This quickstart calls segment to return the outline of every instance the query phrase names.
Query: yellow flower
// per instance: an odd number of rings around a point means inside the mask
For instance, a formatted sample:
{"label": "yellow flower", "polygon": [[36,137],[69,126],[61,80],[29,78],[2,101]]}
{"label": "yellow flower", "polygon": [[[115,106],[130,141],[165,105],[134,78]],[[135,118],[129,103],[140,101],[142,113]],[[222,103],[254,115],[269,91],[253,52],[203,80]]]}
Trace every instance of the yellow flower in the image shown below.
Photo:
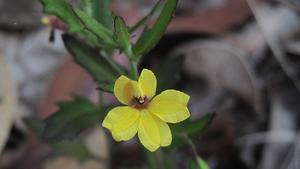
{"label": "yellow flower", "polygon": [[139,78],[138,81],[133,81],[122,75],[116,80],[114,88],[114,93],[118,100],[127,106],[117,107],[111,110],[105,118],[102,124],[103,126],[111,131],[113,138],[117,141],[125,141],[134,137],[138,132],[138,136],[141,142],[148,150],[153,151],[157,150],[160,146],[165,147],[170,145],[172,141],[172,137],[170,129],[167,123],[177,123],[187,119],[190,115],[187,105],[189,100],[189,96],[182,92],[175,90],[167,90],[163,92],[155,97],[157,80],[153,72],[147,69],[143,69]]}

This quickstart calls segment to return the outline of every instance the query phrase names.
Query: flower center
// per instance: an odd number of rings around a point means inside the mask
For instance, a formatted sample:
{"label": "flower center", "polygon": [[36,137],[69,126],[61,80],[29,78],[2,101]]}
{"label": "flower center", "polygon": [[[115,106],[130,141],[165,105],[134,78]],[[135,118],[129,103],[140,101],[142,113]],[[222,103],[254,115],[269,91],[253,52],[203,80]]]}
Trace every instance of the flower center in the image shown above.
{"label": "flower center", "polygon": [[132,105],[131,103],[132,107],[139,109],[143,109],[146,108],[149,102],[150,101],[146,98],[148,97],[143,97],[139,96],[141,97],[135,97],[132,101]]}

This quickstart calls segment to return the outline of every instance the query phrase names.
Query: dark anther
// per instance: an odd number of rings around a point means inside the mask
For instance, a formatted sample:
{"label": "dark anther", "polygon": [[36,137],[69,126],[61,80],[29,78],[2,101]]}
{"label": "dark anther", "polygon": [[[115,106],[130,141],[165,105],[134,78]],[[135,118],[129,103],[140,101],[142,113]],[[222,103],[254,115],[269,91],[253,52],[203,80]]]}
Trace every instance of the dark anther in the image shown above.
{"label": "dark anther", "polygon": [[147,107],[148,102],[147,97],[138,97],[134,98],[132,105],[133,107],[141,109]]}

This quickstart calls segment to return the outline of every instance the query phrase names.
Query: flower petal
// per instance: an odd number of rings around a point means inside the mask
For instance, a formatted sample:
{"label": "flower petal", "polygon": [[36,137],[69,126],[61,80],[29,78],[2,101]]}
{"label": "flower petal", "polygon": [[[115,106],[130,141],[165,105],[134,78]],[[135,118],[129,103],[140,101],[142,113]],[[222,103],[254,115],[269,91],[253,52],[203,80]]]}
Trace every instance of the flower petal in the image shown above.
{"label": "flower petal", "polygon": [[154,98],[156,101],[159,100],[166,100],[178,102],[184,104],[182,105],[187,105],[189,100],[190,96],[186,94],[183,92],[177,90],[169,89],[170,90],[166,90],[161,93]]}
{"label": "flower petal", "polygon": [[140,116],[140,112],[136,109],[132,108],[128,106],[121,106],[113,109],[108,113],[104,120],[102,124],[102,126],[110,130],[113,136],[113,137],[116,141],[120,141],[124,140],[125,141],[131,139],[137,133]]}
{"label": "flower petal", "polygon": [[150,103],[148,107],[149,111],[154,114],[162,120],[166,122],[172,123],[176,123],[182,121],[186,119],[190,116],[190,113],[187,107],[188,99],[189,101],[189,96],[185,94],[182,92],[174,90],[166,90],[159,95],[154,98]]}
{"label": "flower petal", "polygon": [[161,146],[167,146],[171,144],[172,136],[171,137],[171,132],[169,126],[158,118],[154,116],[146,110],[141,111],[141,117],[138,132],[138,136],[141,142],[149,151],[153,152],[159,148]]}
{"label": "flower petal", "polygon": [[163,147],[165,147],[170,145],[172,141],[172,136],[171,131],[167,123],[158,118],[154,116],[153,116],[156,120],[156,122],[160,132],[160,145]]}
{"label": "flower petal", "polygon": [[157,80],[153,72],[152,71],[147,69],[143,69],[139,78],[138,82],[144,95],[145,95],[150,99],[155,95],[157,84]]}
{"label": "flower petal", "polygon": [[114,94],[120,102],[126,105],[129,105],[132,101],[134,98],[134,96],[140,96],[141,94],[138,84],[136,81],[133,81],[126,77],[127,76],[121,75],[116,81],[114,87]]}
{"label": "flower petal", "polygon": [[140,122],[138,132],[138,136],[141,142],[144,146],[145,147],[152,152],[159,148],[160,142],[160,137],[159,130],[155,121],[152,115],[146,111],[143,111],[141,114]]}

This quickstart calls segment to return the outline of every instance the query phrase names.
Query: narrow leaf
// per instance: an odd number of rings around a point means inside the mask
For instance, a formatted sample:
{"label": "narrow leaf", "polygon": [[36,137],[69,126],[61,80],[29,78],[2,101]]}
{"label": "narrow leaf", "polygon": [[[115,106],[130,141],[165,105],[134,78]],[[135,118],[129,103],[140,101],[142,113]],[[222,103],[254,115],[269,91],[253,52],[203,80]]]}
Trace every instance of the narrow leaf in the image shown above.
{"label": "narrow leaf", "polygon": [[67,23],[69,28],[69,32],[78,32],[83,30],[84,29],[84,25],[81,22],[77,17],[73,10],[71,5],[69,4],[64,0],[40,0],[44,7],[44,11],[48,14],[54,15],[58,17],[62,20]]}
{"label": "narrow leaf", "polygon": [[79,5],[81,10],[85,12],[87,14],[91,16],[93,16],[93,5],[92,0],[80,0],[80,4]]}
{"label": "narrow leaf", "polygon": [[158,1],[148,14],[138,21],[135,25],[130,28],[130,33],[132,33],[142,26],[144,26],[146,23],[152,16],[156,12],[160,9],[161,6],[161,2],[162,4],[163,0],[158,0]]}
{"label": "narrow leaf", "polygon": [[96,20],[107,28],[110,29],[112,28],[112,23],[113,23],[111,14],[110,9],[110,0],[92,0],[93,14],[93,16]]}
{"label": "narrow leaf", "polygon": [[198,156],[197,156],[195,161],[192,161],[191,165],[191,169],[210,169],[210,168],[206,162],[201,158]]}
{"label": "narrow leaf", "polygon": [[205,129],[210,125],[215,116],[215,113],[209,113],[203,117],[196,120],[187,120],[175,125],[172,125],[171,128],[174,136],[174,140],[173,141],[172,146],[179,146],[185,143],[185,141],[183,137],[183,135],[186,135],[191,138],[194,138],[202,134]]}
{"label": "narrow leaf", "polygon": [[132,52],[130,40],[130,34],[127,26],[124,20],[119,16],[117,16],[116,15],[114,24],[115,28],[115,36],[118,43],[122,51],[123,50],[128,56],[132,56]]}
{"label": "narrow leaf", "polygon": [[187,120],[178,124],[173,126],[172,129],[174,135],[180,135],[184,133],[188,135],[188,136],[192,136],[196,134],[200,134],[201,132],[202,131],[210,124],[213,119],[215,115],[214,113],[209,113],[201,118],[191,121],[193,120]]}
{"label": "narrow leaf", "polygon": [[112,45],[116,46],[116,42],[114,40],[112,31],[108,29],[96,20],[91,16],[90,16],[84,12],[78,9],[75,9],[75,12],[82,23],[84,24],[85,28],[86,29],[93,33],[101,40],[106,43],[110,45]]}
{"label": "narrow leaf", "polygon": [[168,25],[172,18],[172,17],[177,5],[177,0],[167,0],[162,10],[153,27],[148,29],[147,26],[141,36],[135,45],[133,49],[133,51],[138,61],[139,57],[146,53],[150,50],[156,45],[163,35],[163,34],[167,28]]}
{"label": "narrow leaf", "polygon": [[99,52],[88,45],[86,44],[82,41],[70,35],[64,34],[63,36],[63,40],[65,45],[68,50],[72,55],[77,63],[87,70],[94,78],[98,84],[99,88],[105,91],[112,92],[113,90],[113,86],[115,81],[122,73],[115,64],[107,58],[99,54]]}
{"label": "narrow leaf", "polygon": [[198,156],[197,159],[197,163],[199,167],[199,169],[209,169],[210,168],[206,162],[201,158]]}

